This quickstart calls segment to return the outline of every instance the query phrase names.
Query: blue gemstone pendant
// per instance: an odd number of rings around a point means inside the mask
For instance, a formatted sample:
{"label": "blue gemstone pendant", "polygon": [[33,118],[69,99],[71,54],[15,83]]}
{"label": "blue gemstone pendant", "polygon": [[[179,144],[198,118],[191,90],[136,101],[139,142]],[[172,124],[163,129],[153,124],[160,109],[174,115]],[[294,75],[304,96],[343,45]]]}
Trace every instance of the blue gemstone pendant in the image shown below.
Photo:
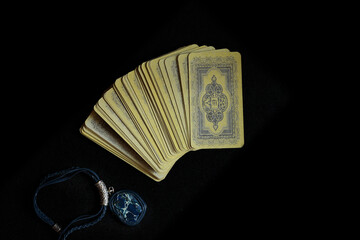
{"label": "blue gemstone pendant", "polygon": [[131,226],[137,225],[141,221],[145,214],[147,206],[141,197],[136,193],[132,191],[128,190],[123,190],[115,193],[111,196],[109,203],[110,208],[113,213],[125,224]]}

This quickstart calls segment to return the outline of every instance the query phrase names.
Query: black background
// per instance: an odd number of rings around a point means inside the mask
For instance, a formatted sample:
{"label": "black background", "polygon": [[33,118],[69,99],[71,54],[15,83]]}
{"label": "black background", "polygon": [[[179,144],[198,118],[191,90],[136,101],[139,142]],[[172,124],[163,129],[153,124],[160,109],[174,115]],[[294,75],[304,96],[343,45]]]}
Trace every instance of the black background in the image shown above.
{"label": "black background", "polygon": [[[2,172],[5,180],[1,185],[3,214],[1,228],[7,239],[57,239],[56,233],[36,216],[32,204],[34,191],[43,177],[50,173],[74,166],[87,167],[97,172],[107,185],[117,189],[130,189],[139,193],[148,204],[148,211],[140,225],[133,227],[124,226],[108,213],[102,221],[91,228],[75,232],[68,239],[167,239],[175,237],[199,237],[210,236],[226,238],[231,236],[254,237],[267,236],[282,237],[306,235],[312,224],[301,221],[307,210],[307,195],[302,195],[314,168],[307,158],[308,144],[304,140],[307,133],[306,121],[299,100],[298,90],[303,84],[304,63],[299,59],[310,58],[309,42],[316,46],[315,32],[304,19],[314,14],[307,5],[296,6],[244,4],[240,2],[236,4],[221,1],[204,3],[188,2],[170,2],[157,5],[137,2],[105,9],[96,6],[37,6],[17,8],[5,21],[6,33],[4,49],[8,53],[5,67],[9,72],[3,92],[3,110],[5,147],[12,155],[4,154]],[[193,43],[238,51],[242,56],[245,145],[240,149],[203,150],[187,153],[175,165],[164,181],[157,183],[136,170],[81,135],[78,130],[101,95],[117,78],[132,70],[141,63],[183,46]],[[41,209],[62,226],[81,214],[96,212],[99,206],[97,193],[87,176],[80,176],[68,182],[49,187],[40,192],[38,202]]]}

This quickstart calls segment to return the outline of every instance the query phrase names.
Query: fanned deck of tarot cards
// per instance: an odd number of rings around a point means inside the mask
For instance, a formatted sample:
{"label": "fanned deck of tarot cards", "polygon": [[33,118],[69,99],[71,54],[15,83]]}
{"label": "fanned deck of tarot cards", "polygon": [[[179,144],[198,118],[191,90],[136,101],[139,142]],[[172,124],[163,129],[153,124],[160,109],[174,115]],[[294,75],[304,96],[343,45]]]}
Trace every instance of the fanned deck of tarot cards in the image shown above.
{"label": "fanned deck of tarot cards", "polygon": [[156,181],[160,181],[164,179],[176,161],[187,152],[194,150],[209,148],[241,148],[244,143],[242,91],[241,58],[239,52],[231,52],[227,49],[216,49],[212,47],[193,44],[174,51],[143,63],[134,70],[117,79],[112,86],[103,95],[96,104],[93,110],[80,129],[82,134]]}

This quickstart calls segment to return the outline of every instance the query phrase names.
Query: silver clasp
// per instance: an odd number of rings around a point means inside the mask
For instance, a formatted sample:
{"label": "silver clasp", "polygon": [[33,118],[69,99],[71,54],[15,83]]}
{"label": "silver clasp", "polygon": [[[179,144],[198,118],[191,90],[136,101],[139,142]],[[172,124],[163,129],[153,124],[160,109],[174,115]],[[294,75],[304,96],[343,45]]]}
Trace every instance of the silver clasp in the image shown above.
{"label": "silver clasp", "polygon": [[98,189],[100,196],[100,201],[101,205],[107,206],[108,204],[108,193],[107,188],[105,184],[102,180],[99,180],[95,185]]}

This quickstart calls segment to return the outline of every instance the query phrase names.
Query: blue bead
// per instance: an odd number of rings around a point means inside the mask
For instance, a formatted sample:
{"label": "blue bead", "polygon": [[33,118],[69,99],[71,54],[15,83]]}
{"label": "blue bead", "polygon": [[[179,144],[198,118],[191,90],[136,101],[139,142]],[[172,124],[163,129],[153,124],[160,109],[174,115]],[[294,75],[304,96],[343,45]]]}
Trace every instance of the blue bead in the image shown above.
{"label": "blue bead", "polygon": [[137,193],[128,190],[124,190],[115,193],[111,198],[109,203],[111,211],[125,224],[131,226],[137,225],[141,221],[145,214],[147,208],[146,204]]}

